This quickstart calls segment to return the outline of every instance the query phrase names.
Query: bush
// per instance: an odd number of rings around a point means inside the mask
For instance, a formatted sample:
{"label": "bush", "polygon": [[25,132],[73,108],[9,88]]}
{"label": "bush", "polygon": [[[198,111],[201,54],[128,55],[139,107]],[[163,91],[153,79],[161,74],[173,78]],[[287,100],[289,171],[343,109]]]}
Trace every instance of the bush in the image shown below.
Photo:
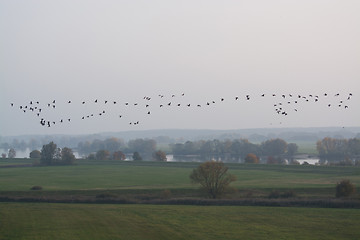
{"label": "bush", "polygon": [[276,190],[272,190],[269,194],[269,196],[267,197],[272,198],[280,198],[280,192]]}
{"label": "bush", "polygon": [[170,190],[166,189],[162,191],[161,194],[161,198],[163,199],[167,199],[171,198],[172,193],[171,192]]}
{"label": "bush", "polygon": [[245,160],[245,163],[259,163],[259,158],[255,155],[256,154],[251,153],[247,154],[247,155],[244,160]]}
{"label": "bush", "polygon": [[98,199],[104,199],[115,198],[119,197],[117,195],[110,193],[100,193],[102,194],[97,194],[96,197]]}
{"label": "bush", "polygon": [[268,198],[274,199],[275,198],[292,198],[296,197],[296,193],[292,190],[288,190],[288,191],[282,193],[277,190],[272,190],[269,194]]}
{"label": "bush", "polygon": [[284,198],[292,198],[296,197],[296,193],[292,190],[289,190],[281,194],[281,197]]}
{"label": "bush", "polygon": [[353,185],[349,180],[342,180],[341,182],[337,183],[336,190],[336,196],[337,198],[344,197],[348,197],[357,191],[356,190],[354,183]]}
{"label": "bush", "polygon": [[40,190],[44,189],[40,186],[34,186],[29,189],[31,190]]}
{"label": "bush", "polygon": [[29,157],[32,158],[36,158],[40,159],[41,157],[41,152],[38,150],[34,150],[30,152]]}

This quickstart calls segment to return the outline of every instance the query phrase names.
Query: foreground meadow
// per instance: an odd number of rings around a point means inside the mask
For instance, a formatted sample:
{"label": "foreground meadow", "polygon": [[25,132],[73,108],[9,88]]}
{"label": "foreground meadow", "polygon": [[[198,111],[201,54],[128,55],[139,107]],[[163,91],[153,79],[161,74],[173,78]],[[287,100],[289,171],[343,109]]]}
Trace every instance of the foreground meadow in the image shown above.
{"label": "foreground meadow", "polygon": [[108,239],[173,239],[285,239],[360,239],[360,209],[340,209],[306,208],[224,206],[185,206],[151,205],[74,204],[26,203],[0,203],[0,238],[5,240],[12,239],[37,240],[44,239],[60,240],[77,239],[95,240]]}

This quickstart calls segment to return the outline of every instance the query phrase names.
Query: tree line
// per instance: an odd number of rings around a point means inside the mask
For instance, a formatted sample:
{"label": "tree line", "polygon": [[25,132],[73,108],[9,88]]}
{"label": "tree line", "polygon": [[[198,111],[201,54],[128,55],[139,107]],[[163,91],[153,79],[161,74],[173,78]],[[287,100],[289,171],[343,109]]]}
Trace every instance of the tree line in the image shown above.
{"label": "tree line", "polygon": [[331,162],[338,161],[360,161],[360,138],[340,139],[326,137],[321,140],[317,141],[316,146],[321,161],[327,161]]}
{"label": "tree line", "polygon": [[[36,158],[40,159],[40,165],[69,165],[75,163],[75,157],[71,148],[63,147],[65,148],[59,148],[53,141],[48,144],[43,145],[41,151],[37,150],[33,150],[30,154],[30,158]],[[155,161],[167,161],[166,153],[160,150],[156,150],[156,142],[143,140],[144,139],[139,139],[133,142],[132,142],[134,149],[140,149],[142,153],[151,153],[151,159]],[[106,149],[101,149],[93,153],[91,153],[85,158],[91,160],[125,160],[126,156],[123,152],[119,150],[111,152]],[[143,160],[143,158],[139,152],[135,151],[132,156],[132,160],[137,161]]]}
{"label": "tree line", "polygon": [[63,147],[65,148],[59,148],[54,142],[50,142],[50,143],[43,145],[41,151],[37,150],[34,150],[30,152],[30,158],[33,158],[40,159],[40,165],[70,165],[74,164],[76,159],[71,148]]}
{"label": "tree line", "polygon": [[[193,155],[199,157],[204,161],[213,160],[220,160],[226,162],[259,162],[260,158],[263,162],[272,163],[285,163],[285,159],[292,161],[298,150],[298,145],[294,143],[287,143],[284,139],[276,138],[259,143],[251,143],[248,139],[225,140],[209,140],[187,141],[183,143],[170,144],[168,154],[171,153],[176,156],[186,156]],[[116,138],[109,138],[104,140],[100,140],[96,139],[91,141],[80,142],[75,149],[80,155],[85,156],[90,159],[96,159],[103,160],[108,159],[119,160],[123,160],[131,154],[133,160],[147,160],[166,161],[166,153],[157,149],[157,142],[153,139],[136,139],[126,142],[122,139]],[[360,138],[343,139],[326,137],[316,142],[316,147],[320,161],[354,163],[360,162]],[[56,157],[51,161],[59,162],[62,150],[66,156],[66,152],[72,148],[58,148],[56,145]],[[41,158],[41,151],[34,150],[30,155],[31,158]],[[10,148],[7,157],[12,158],[16,157],[16,149]],[[4,159],[6,154],[1,154]],[[43,147],[49,144],[44,144]]]}
{"label": "tree line", "polygon": [[294,143],[288,143],[282,139],[277,138],[262,142],[261,144],[255,144],[250,142],[246,139],[218,141],[220,140],[210,140],[206,141],[202,140],[198,141],[188,141],[184,143],[172,144],[172,150],[174,155],[194,155],[201,156],[205,160],[212,160],[212,159],[230,162],[235,162],[244,161],[247,157],[253,158],[253,156],[258,158],[261,156],[265,156],[269,159],[273,159],[273,161],[283,160],[285,157],[291,159],[296,153],[299,147]]}
{"label": "tree line", "polygon": [[98,140],[82,142],[79,143],[77,149],[81,155],[85,155],[89,159],[93,159],[104,160],[108,159],[117,160],[125,160],[126,155],[132,154],[132,159],[136,161],[145,159],[149,160],[151,159],[157,161],[166,161],[166,153],[160,150],[157,150],[157,142],[153,139],[141,139],[129,140],[126,144],[122,139],[114,138],[110,138],[103,140]]}

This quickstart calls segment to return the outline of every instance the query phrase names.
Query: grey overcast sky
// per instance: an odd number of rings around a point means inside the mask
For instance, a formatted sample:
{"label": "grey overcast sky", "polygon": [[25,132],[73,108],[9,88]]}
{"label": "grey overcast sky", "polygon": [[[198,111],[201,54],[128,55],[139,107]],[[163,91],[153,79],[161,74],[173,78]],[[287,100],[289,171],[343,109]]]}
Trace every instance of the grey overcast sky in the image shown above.
{"label": "grey overcast sky", "polygon": [[359,126],[360,120],[360,1],[356,0],[271,0],[198,1],[138,0],[125,1],[113,0],[18,0],[10,1],[0,0],[0,55],[1,103],[0,135],[39,134],[80,134],[113,131],[175,128],[208,129],[230,129],[284,127]]}

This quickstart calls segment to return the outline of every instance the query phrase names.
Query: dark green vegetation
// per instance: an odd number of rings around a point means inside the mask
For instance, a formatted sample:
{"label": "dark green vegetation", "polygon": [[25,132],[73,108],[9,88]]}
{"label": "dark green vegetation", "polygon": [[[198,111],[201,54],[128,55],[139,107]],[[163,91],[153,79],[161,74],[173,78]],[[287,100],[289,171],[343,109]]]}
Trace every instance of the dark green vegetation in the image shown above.
{"label": "dark green vegetation", "polygon": [[219,206],[195,206],[143,205],[125,205],[63,204],[33,203],[0,203],[0,214],[2,221],[0,227],[0,239],[24,239],[28,240],[43,239],[75,239],[99,240],[104,239],[191,239],[322,239],[360,239],[359,223],[360,219],[360,209],[288,208],[260,207]]}

